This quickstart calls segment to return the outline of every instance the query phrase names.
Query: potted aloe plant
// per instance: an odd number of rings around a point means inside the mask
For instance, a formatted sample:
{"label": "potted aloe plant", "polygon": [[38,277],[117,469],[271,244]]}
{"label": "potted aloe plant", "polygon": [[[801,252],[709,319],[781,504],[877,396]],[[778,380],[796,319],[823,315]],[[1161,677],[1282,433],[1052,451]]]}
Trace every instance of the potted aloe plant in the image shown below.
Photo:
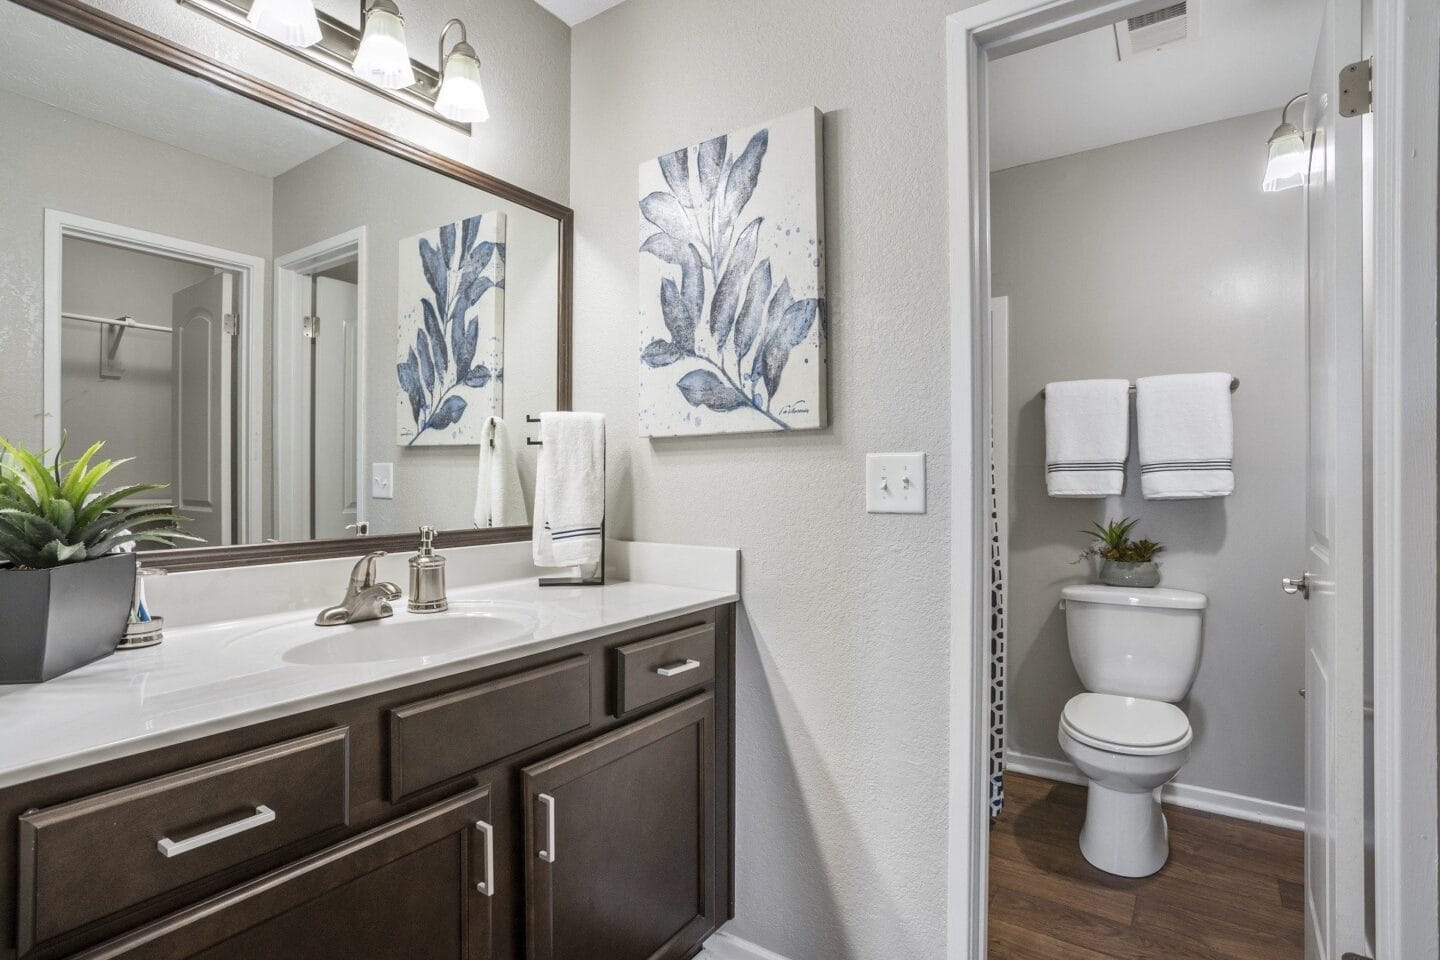
{"label": "potted aloe plant", "polygon": [[138,541],[171,545],[178,540],[196,540],[177,531],[178,518],[167,505],[122,506],[130,498],[165,487],[161,484],[129,485],[103,494],[96,490],[102,479],[125,461],[95,460],[103,444],[97,443],[76,460],[64,461],[58,451],[48,467],[43,457],[0,438],[0,611],[5,627],[0,633],[0,683],[38,682],[50,679],[111,653],[124,634],[133,596],[137,562],[132,549]]}
{"label": "potted aloe plant", "polygon": [[1092,529],[1080,531],[1093,539],[1092,546],[1080,555],[1081,562],[1098,556],[1102,561],[1099,576],[1101,582],[1108,585],[1128,587],[1153,588],[1160,583],[1160,573],[1156,555],[1164,550],[1163,544],[1147,539],[1133,540],[1128,536],[1138,523],[1139,519],[1123,518],[1102,523],[1092,523]]}

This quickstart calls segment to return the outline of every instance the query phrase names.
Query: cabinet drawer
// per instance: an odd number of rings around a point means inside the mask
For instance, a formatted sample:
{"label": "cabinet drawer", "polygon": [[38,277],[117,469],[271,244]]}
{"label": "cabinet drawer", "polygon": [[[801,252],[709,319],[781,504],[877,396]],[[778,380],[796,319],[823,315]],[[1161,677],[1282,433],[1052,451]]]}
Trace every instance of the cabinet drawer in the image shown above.
{"label": "cabinet drawer", "polygon": [[348,823],[349,728],[340,727],[20,816],[19,944],[22,955],[38,944],[161,894]]}
{"label": "cabinet drawer", "polygon": [[616,647],[616,695],[617,717],[707,683],[713,679],[715,671],[715,634],[713,624],[703,624],[653,638]]}
{"label": "cabinet drawer", "polygon": [[582,656],[393,709],[389,715],[390,769],[390,800],[397,800],[430,786],[486,766],[505,757],[565,733],[588,726],[590,719],[590,673],[588,656]]}

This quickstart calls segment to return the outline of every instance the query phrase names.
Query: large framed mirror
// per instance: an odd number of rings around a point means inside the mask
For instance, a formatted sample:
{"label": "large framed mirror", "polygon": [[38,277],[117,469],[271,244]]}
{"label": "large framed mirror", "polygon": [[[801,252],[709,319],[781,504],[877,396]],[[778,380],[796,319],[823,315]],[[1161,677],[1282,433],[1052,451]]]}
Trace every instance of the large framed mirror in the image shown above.
{"label": "large framed mirror", "polygon": [[0,168],[0,219],[9,237],[0,256],[0,343],[7,361],[0,382],[0,435],[33,449],[78,451],[103,439],[106,456],[135,458],[114,475],[119,482],[164,482],[161,502],[173,503],[204,546],[148,554],[146,564],[180,569],[339,556],[410,547],[421,524],[435,525],[445,546],[529,539],[528,512],[488,510],[479,492],[481,449],[508,438],[524,504],[532,503],[538,413],[569,408],[573,213],[566,207],[306,101],[74,0],[0,0]]}

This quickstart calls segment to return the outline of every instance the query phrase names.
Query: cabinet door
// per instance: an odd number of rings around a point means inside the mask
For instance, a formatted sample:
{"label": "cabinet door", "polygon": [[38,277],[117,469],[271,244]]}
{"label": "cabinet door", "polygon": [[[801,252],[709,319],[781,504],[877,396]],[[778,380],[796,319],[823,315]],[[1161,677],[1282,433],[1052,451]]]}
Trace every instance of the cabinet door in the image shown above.
{"label": "cabinet door", "polygon": [[491,960],[491,900],[495,884],[489,786],[479,787],[363,834],[81,954],[75,960],[255,960],[269,957],[313,960]]}
{"label": "cabinet door", "polygon": [[663,960],[687,955],[719,922],[715,881],[716,849],[713,694],[707,693],[523,770],[526,839],[527,953],[529,960]]}

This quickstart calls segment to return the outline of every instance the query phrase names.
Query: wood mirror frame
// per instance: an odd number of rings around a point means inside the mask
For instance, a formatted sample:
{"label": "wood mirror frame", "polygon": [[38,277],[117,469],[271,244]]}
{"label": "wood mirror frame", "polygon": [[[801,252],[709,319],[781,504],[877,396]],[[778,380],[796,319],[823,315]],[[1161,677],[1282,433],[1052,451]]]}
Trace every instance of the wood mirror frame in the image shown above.
{"label": "wood mirror frame", "polygon": [[[571,334],[573,301],[573,211],[564,205],[423,148],[250,75],[77,0],[13,0],[15,2],[105,40],[336,133],[556,219],[559,225],[558,278],[557,387],[556,410],[570,410],[572,398]],[[377,550],[396,552],[416,547],[418,534],[405,534],[149,551],[140,554],[144,566],[177,571],[356,556]],[[436,547],[454,547],[531,540],[530,527],[442,530],[436,538]]]}

